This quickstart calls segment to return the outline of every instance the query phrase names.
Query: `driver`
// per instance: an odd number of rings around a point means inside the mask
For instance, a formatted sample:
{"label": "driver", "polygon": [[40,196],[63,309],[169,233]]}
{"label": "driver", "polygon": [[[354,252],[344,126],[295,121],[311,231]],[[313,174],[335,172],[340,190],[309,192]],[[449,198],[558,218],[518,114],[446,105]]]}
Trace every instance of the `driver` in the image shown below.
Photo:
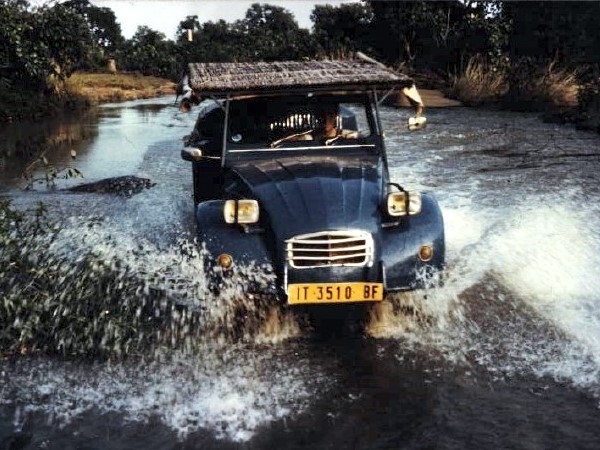
{"label": "driver", "polygon": [[312,132],[312,139],[322,141],[325,145],[329,145],[339,138],[354,139],[359,137],[358,132],[353,130],[345,130],[337,126],[340,122],[337,108],[333,109],[327,109],[323,110],[320,120],[320,127],[316,130]]}
{"label": "driver", "polygon": [[326,145],[331,144],[340,138],[358,138],[358,132],[350,130],[345,130],[338,128],[339,118],[338,112],[336,107],[321,109],[317,123],[317,127],[304,132],[292,134],[274,142],[270,145],[274,147],[284,142],[295,141],[318,141]]}

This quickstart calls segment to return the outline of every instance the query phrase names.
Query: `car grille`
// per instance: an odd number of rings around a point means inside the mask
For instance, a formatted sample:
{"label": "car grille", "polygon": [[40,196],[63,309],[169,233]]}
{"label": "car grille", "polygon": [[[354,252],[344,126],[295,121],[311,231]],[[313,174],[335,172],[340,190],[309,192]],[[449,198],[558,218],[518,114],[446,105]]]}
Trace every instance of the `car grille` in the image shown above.
{"label": "car grille", "polygon": [[371,265],[373,260],[373,250],[374,246],[372,237],[370,233],[358,230],[341,230],[339,231],[327,231],[301,235],[296,236],[286,241],[287,260],[291,267],[298,268],[312,268],[326,266],[353,266],[358,267]]}

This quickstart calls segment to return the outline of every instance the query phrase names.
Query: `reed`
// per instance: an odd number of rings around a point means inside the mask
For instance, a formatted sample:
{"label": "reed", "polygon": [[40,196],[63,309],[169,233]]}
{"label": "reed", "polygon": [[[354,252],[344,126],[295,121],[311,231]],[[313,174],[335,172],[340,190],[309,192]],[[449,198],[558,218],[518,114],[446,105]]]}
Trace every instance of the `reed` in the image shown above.
{"label": "reed", "polygon": [[580,76],[579,71],[559,66],[556,60],[550,61],[544,66],[531,59],[521,59],[512,63],[511,67],[506,70],[495,68],[478,56],[470,59],[463,73],[452,78],[451,86],[448,92],[449,96],[459,100],[466,105],[473,106],[501,102],[506,108],[518,110],[541,111],[549,109],[558,109],[573,108],[577,106],[580,87]]}
{"label": "reed", "polygon": [[101,73],[76,73],[67,80],[64,89],[68,95],[85,98],[89,103],[95,104],[107,102],[131,100],[175,94],[175,84],[168,80],[150,76],[144,76],[137,74],[125,74],[121,73],[117,74]]}
{"label": "reed", "polygon": [[580,88],[579,71],[562,67],[554,60],[549,62],[543,67],[531,59],[524,58],[514,63],[510,69],[509,80],[510,87],[509,91],[503,100],[505,106],[513,110],[536,111],[561,110],[577,107],[578,103],[578,97]]}
{"label": "reed", "polygon": [[546,67],[542,76],[538,82],[538,94],[540,98],[548,103],[558,107],[576,107],[578,104],[578,99],[580,87],[579,74],[578,70],[572,70],[565,68],[557,68],[557,61],[551,61]]}
{"label": "reed", "polygon": [[496,69],[479,57],[472,57],[469,61],[464,72],[460,75],[452,77],[452,83],[447,95],[452,98],[456,99],[468,106],[475,106],[495,102],[505,95],[508,89],[508,83],[506,75],[502,70]]}

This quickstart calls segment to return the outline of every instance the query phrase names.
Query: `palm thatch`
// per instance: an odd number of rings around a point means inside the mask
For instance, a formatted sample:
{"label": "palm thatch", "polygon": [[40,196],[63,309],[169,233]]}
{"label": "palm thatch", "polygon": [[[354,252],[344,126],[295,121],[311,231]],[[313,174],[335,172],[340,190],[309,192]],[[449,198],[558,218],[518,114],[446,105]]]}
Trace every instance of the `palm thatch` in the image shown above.
{"label": "palm thatch", "polygon": [[324,90],[360,90],[400,88],[411,86],[414,82],[411,78],[377,65],[362,61],[285,61],[285,62],[225,63],[197,63],[189,64],[189,85],[196,94],[261,93],[277,91]]}

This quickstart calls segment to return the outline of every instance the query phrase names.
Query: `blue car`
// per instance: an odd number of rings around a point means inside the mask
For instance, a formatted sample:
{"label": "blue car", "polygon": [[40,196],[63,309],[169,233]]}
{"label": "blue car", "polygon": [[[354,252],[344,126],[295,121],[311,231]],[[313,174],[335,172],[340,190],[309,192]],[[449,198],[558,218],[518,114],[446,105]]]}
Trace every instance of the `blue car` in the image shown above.
{"label": "blue car", "polygon": [[428,272],[443,270],[445,257],[444,225],[440,208],[432,195],[405,189],[401,180],[391,180],[378,108],[386,94],[414,85],[411,79],[374,64],[358,61],[308,61],[265,63],[206,63],[189,65],[190,101],[202,105],[198,119],[181,155],[192,164],[198,235],[211,256],[210,262],[224,273],[244,264],[268,265],[276,275],[281,300],[290,305],[349,304],[382,301],[386,293],[423,288]]}

